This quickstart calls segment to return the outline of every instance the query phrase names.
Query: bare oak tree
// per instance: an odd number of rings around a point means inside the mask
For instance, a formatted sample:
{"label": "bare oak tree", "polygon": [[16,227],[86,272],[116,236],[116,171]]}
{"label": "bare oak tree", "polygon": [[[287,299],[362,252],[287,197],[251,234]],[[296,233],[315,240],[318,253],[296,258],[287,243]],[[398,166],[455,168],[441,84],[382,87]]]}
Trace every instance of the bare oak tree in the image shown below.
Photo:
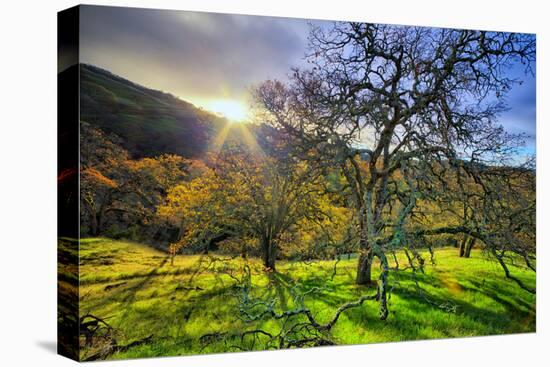
{"label": "bare oak tree", "polygon": [[[535,38],[529,35],[465,30],[438,29],[357,23],[335,23],[332,28],[313,28],[310,34],[308,68],[294,70],[289,84],[269,80],[256,89],[256,98],[265,112],[264,118],[294,140],[295,154],[320,170],[330,167],[339,167],[348,184],[349,192],[355,207],[360,241],[356,283],[370,284],[372,258],[379,258],[382,268],[379,284],[382,317],[386,317],[385,294],[388,265],[385,253],[393,248],[406,246],[412,236],[407,235],[409,219],[418,214],[418,201],[431,199],[439,193],[429,190],[437,187],[438,175],[434,174],[435,167],[453,168],[479,165],[503,165],[511,155],[521,137],[507,134],[497,122],[498,114],[506,109],[505,95],[517,81],[508,77],[506,71],[513,63],[522,62],[529,72],[535,59]],[[367,170],[361,168],[361,160],[367,161]]]}

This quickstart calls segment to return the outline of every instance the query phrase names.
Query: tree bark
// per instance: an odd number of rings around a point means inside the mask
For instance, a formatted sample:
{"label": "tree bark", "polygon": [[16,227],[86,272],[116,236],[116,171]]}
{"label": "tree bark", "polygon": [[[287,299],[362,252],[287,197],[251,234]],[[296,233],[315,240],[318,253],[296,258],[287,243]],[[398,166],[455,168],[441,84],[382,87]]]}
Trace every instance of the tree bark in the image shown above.
{"label": "tree bark", "polygon": [[97,237],[100,233],[101,221],[101,214],[99,213],[92,213],[91,217],[91,221],[90,226],[91,224],[90,232],[93,237]]}
{"label": "tree bark", "polygon": [[379,258],[381,265],[381,272],[379,277],[377,294],[377,298],[380,303],[380,320],[386,320],[388,316],[387,293],[387,279],[389,268],[387,259],[384,253],[380,249],[377,253],[377,257]]}
{"label": "tree bark", "polygon": [[464,256],[465,258],[469,258],[471,253],[471,251],[475,244],[476,240],[474,237],[471,237],[467,243],[464,252]]}
{"label": "tree bark", "polygon": [[359,248],[359,255],[357,269],[356,280],[356,284],[361,285],[370,285],[372,282],[372,277],[371,272],[372,266],[373,254],[372,249],[368,241],[369,236],[368,229],[368,225],[366,215],[366,211],[364,207],[359,210],[359,229],[360,233]]}
{"label": "tree bark", "polygon": [[368,249],[369,250],[362,250],[359,256],[357,272],[356,280],[356,284],[361,285],[368,285],[372,284],[372,263],[373,257],[372,250]]}
{"label": "tree bark", "polygon": [[266,270],[275,271],[276,269],[275,265],[276,257],[276,252],[275,245],[273,241],[268,239],[264,239],[263,242],[263,260],[264,266]]}
{"label": "tree bark", "polygon": [[95,215],[91,215],[90,218],[90,234],[95,237],[96,235],[97,237],[97,219]]}
{"label": "tree bark", "polygon": [[474,246],[476,241],[475,237],[473,237],[465,235],[463,240],[460,245],[459,252],[459,257],[469,258],[471,253],[471,251]]}
{"label": "tree bark", "polygon": [[464,237],[460,244],[459,251],[459,257],[464,257],[466,247],[468,240],[468,236],[466,235],[464,235]]}

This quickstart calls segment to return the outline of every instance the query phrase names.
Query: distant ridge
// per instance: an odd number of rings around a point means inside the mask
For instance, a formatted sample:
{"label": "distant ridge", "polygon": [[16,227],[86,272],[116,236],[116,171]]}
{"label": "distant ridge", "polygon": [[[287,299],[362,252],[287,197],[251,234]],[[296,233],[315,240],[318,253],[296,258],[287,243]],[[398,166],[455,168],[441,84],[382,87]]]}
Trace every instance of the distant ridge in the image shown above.
{"label": "distant ridge", "polygon": [[62,73],[75,73],[80,67],[80,119],[89,123],[108,133],[114,133],[120,137],[124,148],[128,150],[133,158],[159,155],[165,153],[176,154],[190,158],[200,157],[205,153],[212,138],[228,121],[224,118],[199,108],[170,94],[142,86],[98,67],[86,64],[80,64],[63,71]]}

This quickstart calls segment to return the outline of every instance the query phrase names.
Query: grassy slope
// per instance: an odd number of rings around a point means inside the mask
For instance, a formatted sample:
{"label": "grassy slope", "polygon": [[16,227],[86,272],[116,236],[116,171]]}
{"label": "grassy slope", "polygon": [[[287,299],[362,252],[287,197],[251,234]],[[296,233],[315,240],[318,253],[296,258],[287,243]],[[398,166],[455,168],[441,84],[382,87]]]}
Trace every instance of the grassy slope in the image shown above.
{"label": "grassy slope", "polygon": [[122,138],[124,147],[130,151],[134,157],[149,156],[155,156],[164,153],[169,153],[181,155],[185,157],[195,157],[201,155],[207,148],[210,140],[226,123],[225,119],[200,109],[189,103],[162,92],[143,87],[94,66],[82,64],[80,68],[81,94],[81,119],[94,125],[109,133],[114,133]]}
{"label": "grassy slope", "polygon": [[[216,263],[200,275],[193,275],[200,261],[200,256],[178,256],[172,266],[165,254],[139,244],[100,239],[88,239],[81,242],[81,315],[88,313],[107,318],[111,325],[123,331],[118,343],[124,344],[154,334],[154,342],[133,348],[110,357],[121,358],[219,352],[227,350],[221,342],[202,349],[197,339],[204,334],[220,331],[239,331],[259,327],[274,331],[278,331],[278,323],[269,320],[250,325],[238,319],[233,285],[235,281],[225,274],[228,265]],[[409,272],[400,272],[398,276],[392,275],[391,283],[396,284],[390,300],[390,315],[384,323],[377,318],[378,311],[376,303],[365,303],[363,307],[346,311],[331,332],[332,337],[338,344],[367,343],[434,338],[529,332],[535,331],[535,298],[504,278],[502,271],[497,264],[483,259],[481,253],[474,251],[470,259],[457,258],[455,249],[449,248],[436,251],[436,266],[427,266],[425,275],[419,275],[420,284],[429,294],[431,300],[440,303],[451,300],[458,308],[453,314],[428,304],[417,292]],[[302,291],[318,286],[324,287],[323,291],[310,293],[306,298],[306,304],[321,322],[328,320],[340,305],[372,290],[366,290],[353,284],[355,260],[340,261],[334,281],[329,281],[334,262],[318,262],[310,265],[280,262],[276,274],[264,274],[257,260],[250,260],[255,295],[277,297],[279,310],[292,308],[291,287],[299,281]],[[516,267],[513,272],[530,284],[534,284],[534,275]],[[243,259],[231,261],[229,267],[237,270],[241,268]],[[263,349],[257,343],[254,349]],[[82,357],[90,352],[85,350]]]}

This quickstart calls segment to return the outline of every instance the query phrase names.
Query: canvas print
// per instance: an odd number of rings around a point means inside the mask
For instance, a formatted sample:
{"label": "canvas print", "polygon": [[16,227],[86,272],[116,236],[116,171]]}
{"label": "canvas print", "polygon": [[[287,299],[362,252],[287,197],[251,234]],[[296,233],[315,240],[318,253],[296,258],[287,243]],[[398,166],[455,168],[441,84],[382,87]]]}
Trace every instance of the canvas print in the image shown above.
{"label": "canvas print", "polygon": [[83,361],[298,348],[536,332],[536,138],[535,93],[536,35],[494,30],[474,30],[115,7],[79,6],[59,13],[59,43],[58,96],[59,166],[58,317],[60,354]]}

